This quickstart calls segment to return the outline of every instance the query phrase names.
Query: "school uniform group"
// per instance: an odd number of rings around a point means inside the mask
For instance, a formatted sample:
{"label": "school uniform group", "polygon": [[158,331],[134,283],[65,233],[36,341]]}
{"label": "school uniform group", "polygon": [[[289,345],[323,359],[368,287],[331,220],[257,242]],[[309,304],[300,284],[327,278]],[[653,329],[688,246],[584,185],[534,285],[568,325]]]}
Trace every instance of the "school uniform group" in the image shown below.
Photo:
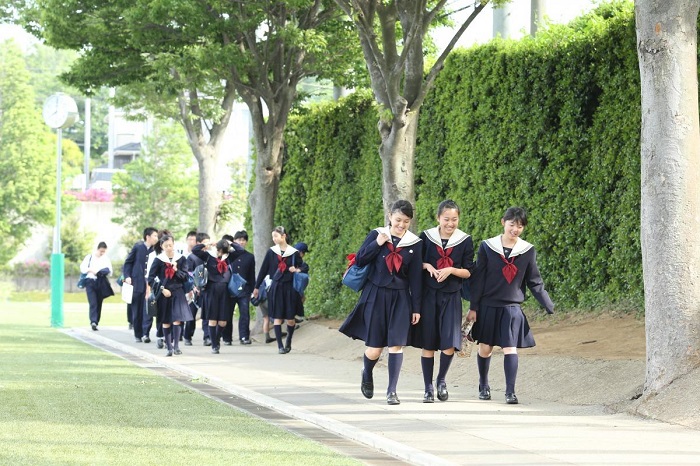
{"label": "school uniform group", "polygon": [[[473,323],[471,336],[478,344],[479,400],[491,400],[491,390],[488,377],[493,347],[503,348],[505,380],[505,403],[518,404],[515,388],[518,366],[517,349],[535,346],[535,342],[526,317],[521,308],[527,288],[548,313],[553,313],[554,306],[544,286],[536,261],[534,246],[519,237],[528,221],[525,210],[517,207],[508,208],[502,218],[503,233],[481,242],[475,262],[473,238],[458,228],[460,209],[453,200],[442,201],[437,210],[437,226],[424,231],[417,236],[409,231],[414,209],[408,201],[400,200],[392,205],[389,212],[389,225],[370,232],[354,257],[355,267],[366,267],[367,277],[356,305],[339,329],[344,335],[364,341],[366,346],[361,373],[360,391],[368,400],[374,397],[373,370],[384,349],[388,348],[388,380],[386,399],[389,405],[400,404],[397,387],[405,345],[421,349],[421,365],[425,388],[423,402],[447,401],[449,397],[446,379],[452,359],[462,344],[462,292],[464,280],[468,280],[471,304],[465,320]],[[434,379],[436,352],[440,354],[437,375]]]}
{"label": "school uniform group", "polygon": [[[371,231],[354,257],[355,266],[366,267],[367,276],[357,303],[339,329],[346,336],[366,342],[359,390],[368,400],[374,397],[374,369],[384,349],[388,348],[388,382],[385,399],[390,406],[400,404],[397,389],[405,345],[421,348],[421,365],[425,388],[423,402],[447,401],[449,397],[446,380],[452,359],[462,344],[462,293],[464,281],[469,280],[470,304],[466,320],[474,323],[470,335],[478,344],[479,400],[490,400],[489,371],[493,347],[501,347],[504,353],[505,401],[509,404],[518,404],[515,388],[518,367],[518,348],[533,347],[535,342],[526,317],[521,308],[527,288],[548,313],[553,313],[554,305],[545,288],[537,265],[535,247],[519,237],[528,223],[525,209],[517,207],[508,208],[501,219],[503,234],[481,241],[476,262],[472,237],[458,228],[460,209],[453,200],[442,201],[437,209],[437,226],[416,235],[408,230],[414,214],[409,201],[399,200],[389,210],[389,225]],[[238,335],[240,344],[250,344],[249,307],[252,301],[263,314],[263,328],[267,344],[276,341],[279,355],[291,352],[296,316],[304,316],[303,296],[293,287],[294,273],[308,273],[308,266],[302,258],[308,247],[303,243],[288,245],[288,236],[283,226],[272,230],[273,246],[268,250],[256,278],[254,255],[244,250],[249,236],[243,231],[214,243],[206,233],[191,232],[187,238],[189,252],[179,253],[169,232],[146,228],[142,240],[133,246],[124,264],[123,281],[133,286],[132,302],[128,314],[136,342],[148,342],[153,319],[145,310],[148,289],[161,290],[155,301],[158,345],[167,347],[167,356],[182,354],[179,344],[184,331],[184,345],[191,345],[198,314],[201,314],[205,345],[211,345],[211,353],[219,353],[222,341],[231,345],[234,308],[239,308]],[[233,297],[228,286],[232,274],[237,274],[246,282],[241,293]],[[205,287],[195,279],[205,271],[208,276]],[[99,260],[89,271],[96,272],[105,265]],[[94,322],[91,302],[91,323],[96,331],[99,315]],[[435,377],[436,355],[439,351],[438,369]],[[274,330],[274,338],[269,336],[270,322]]]}
{"label": "school uniform group", "polygon": [[[205,233],[190,232],[187,236],[187,251],[176,251],[173,235],[168,231],[149,227],[144,230],[143,239],[133,246],[124,263],[121,280],[132,287],[131,304],[127,306],[127,316],[136,343],[151,343],[150,334],[155,320],[157,344],[159,348],[166,348],[166,356],[181,355],[180,341],[191,347],[198,320],[202,322],[203,344],[211,347],[211,353],[220,354],[222,341],[225,345],[232,345],[234,312],[238,309],[238,340],[241,345],[250,345],[250,306],[253,301],[263,314],[263,329],[267,344],[277,340],[279,354],[288,354],[291,350],[293,334],[297,324],[296,317],[304,315],[303,296],[292,287],[292,273],[308,273],[308,265],[301,259],[308,250],[306,244],[287,245],[285,229],[279,226],[271,233],[275,244],[267,253],[256,279],[254,255],[244,250],[249,237],[245,231],[239,231],[234,236],[225,235],[216,243]],[[94,303],[88,293],[92,330],[98,330],[99,314],[92,311],[93,307],[101,307],[101,299]],[[232,275],[236,275],[238,287],[233,293],[230,286]],[[274,322],[275,339],[269,336],[269,321]],[[282,323],[286,323],[286,333],[282,329]]]}

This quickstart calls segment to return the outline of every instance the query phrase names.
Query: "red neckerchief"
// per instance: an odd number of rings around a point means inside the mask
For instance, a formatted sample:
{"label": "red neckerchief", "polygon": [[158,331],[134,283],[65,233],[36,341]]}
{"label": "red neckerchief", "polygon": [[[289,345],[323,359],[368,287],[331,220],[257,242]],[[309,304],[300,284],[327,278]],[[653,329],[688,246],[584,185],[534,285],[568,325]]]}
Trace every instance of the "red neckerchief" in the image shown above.
{"label": "red neckerchief", "polygon": [[501,258],[506,265],[502,268],[502,272],[504,277],[509,284],[511,283],[517,274],[518,270],[517,266],[514,265],[514,261],[515,257],[510,258],[510,261],[506,259],[504,255],[500,255]]}
{"label": "red neckerchief", "polygon": [[277,267],[280,272],[283,273],[286,271],[287,267],[287,265],[283,256],[277,256],[278,262],[278,263]]}
{"label": "red neckerchief", "polygon": [[222,275],[226,272],[227,268],[227,263],[225,259],[224,260],[217,258],[217,271]]}
{"label": "red neckerchief", "polygon": [[403,248],[394,248],[393,244],[390,239],[386,244],[390,251],[390,254],[387,255],[385,259],[388,269],[390,273],[394,272],[398,272],[402,264],[402,257],[399,253]]}
{"label": "red neckerchief", "polygon": [[436,245],[437,250],[440,257],[437,262],[437,269],[441,269],[453,266],[453,260],[449,257],[453,250],[453,247],[447,248],[445,251],[440,245]]}
{"label": "red neckerchief", "polygon": [[165,278],[170,280],[171,279],[174,277],[175,273],[175,271],[172,264],[170,263],[165,263],[166,267],[165,272]]}

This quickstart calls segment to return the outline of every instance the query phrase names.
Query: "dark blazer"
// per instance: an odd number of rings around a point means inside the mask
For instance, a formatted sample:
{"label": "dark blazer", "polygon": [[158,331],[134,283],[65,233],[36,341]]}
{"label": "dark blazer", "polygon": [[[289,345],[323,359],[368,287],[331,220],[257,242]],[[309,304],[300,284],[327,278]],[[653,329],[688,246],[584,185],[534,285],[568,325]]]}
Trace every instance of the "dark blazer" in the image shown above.
{"label": "dark blazer", "polygon": [[253,291],[255,283],[255,260],[254,255],[247,251],[244,251],[241,255],[236,258],[231,264],[232,271],[239,274],[247,282],[244,291],[249,296]]}
{"label": "dark blazer", "polygon": [[148,256],[152,248],[148,248],[143,241],[139,241],[133,246],[124,263],[122,271],[124,279],[131,278],[132,285],[135,293],[145,293],[146,289],[146,269]]}

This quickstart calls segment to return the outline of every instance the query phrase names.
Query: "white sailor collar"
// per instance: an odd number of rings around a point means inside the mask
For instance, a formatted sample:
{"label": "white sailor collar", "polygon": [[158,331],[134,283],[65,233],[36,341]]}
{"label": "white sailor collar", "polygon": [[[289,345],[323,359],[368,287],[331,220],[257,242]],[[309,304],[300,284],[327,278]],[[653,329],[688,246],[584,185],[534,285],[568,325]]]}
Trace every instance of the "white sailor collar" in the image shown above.
{"label": "white sailor collar", "polygon": [[[518,237],[509,257],[514,257],[523,254],[529,250],[534,246]],[[485,240],[486,243],[489,248],[500,255],[505,256],[502,245],[501,240],[501,235]]]}
{"label": "white sailor collar", "polygon": [[[411,246],[421,241],[421,239],[413,233],[408,230],[406,230],[405,234],[400,240],[396,247],[404,247]],[[387,227],[381,227],[374,229],[379,233],[383,233],[391,237],[390,229],[387,225]]]}
{"label": "white sailor collar", "polygon": [[278,245],[275,245],[271,247],[272,251],[279,256],[286,257],[292,256],[298,250],[293,247],[294,246],[288,245],[283,255],[280,248]]}
{"label": "white sailor collar", "polygon": [[164,251],[159,254],[156,257],[160,260],[165,263],[171,263],[176,262],[183,256],[177,251],[175,251],[174,255],[172,259],[172,260],[166,255]]}
{"label": "white sailor collar", "polygon": [[[461,243],[471,236],[467,234],[459,229],[455,229],[455,230],[448,240],[447,244],[445,248],[453,247]],[[435,227],[424,231],[425,235],[430,241],[439,246],[442,247],[442,240],[439,231],[439,227]]]}

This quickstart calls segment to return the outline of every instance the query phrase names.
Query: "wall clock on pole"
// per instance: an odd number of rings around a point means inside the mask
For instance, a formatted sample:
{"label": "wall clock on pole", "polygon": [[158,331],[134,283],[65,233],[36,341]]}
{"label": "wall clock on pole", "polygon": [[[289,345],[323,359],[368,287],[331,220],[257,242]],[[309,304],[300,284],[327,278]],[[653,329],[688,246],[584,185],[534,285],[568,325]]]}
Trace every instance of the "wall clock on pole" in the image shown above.
{"label": "wall clock on pole", "polygon": [[68,95],[61,93],[57,93],[48,97],[44,104],[42,114],[45,122],[50,128],[57,129],[64,129],[76,123],[79,117],[77,105],[74,99]]}

